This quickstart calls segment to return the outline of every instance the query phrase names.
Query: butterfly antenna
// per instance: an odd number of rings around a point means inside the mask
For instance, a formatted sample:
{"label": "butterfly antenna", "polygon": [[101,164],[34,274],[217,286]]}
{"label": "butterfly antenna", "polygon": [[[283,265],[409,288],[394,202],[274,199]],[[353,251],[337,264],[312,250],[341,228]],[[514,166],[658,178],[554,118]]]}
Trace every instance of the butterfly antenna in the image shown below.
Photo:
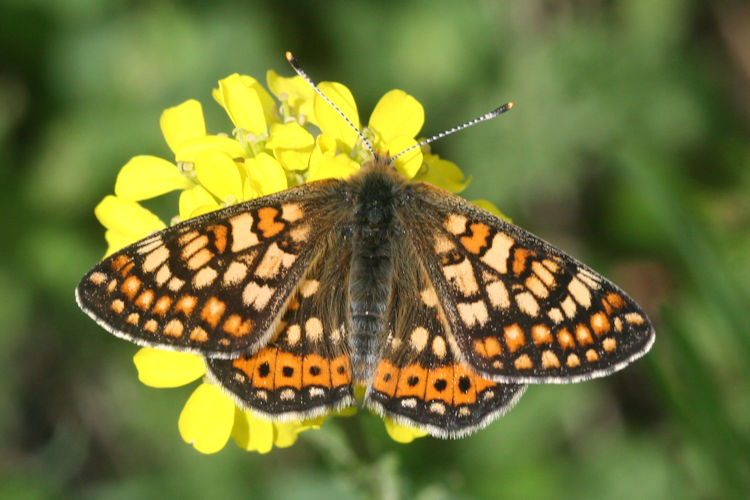
{"label": "butterfly antenna", "polygon": [[358,135],[372,155],[375,156],[374,150],[368,139],[364,135],[342,111],[333,103],[331,99],[326,96],[315,84],[306,73],[302,70],[293,54],[288,50],[285,55],[287,60],[298,75],[304,79],[324,101],[330,105],[346,122]]}
{"label": "butterfly antenna", "polygon": [[422,141],[402,151],[390,159],[392,161],[413,150],[419,148],[432,142],[477,124],[494,118],[508,111],[514,107],[514,102],[508,102],[492,111],[459,125],[442,132]]}

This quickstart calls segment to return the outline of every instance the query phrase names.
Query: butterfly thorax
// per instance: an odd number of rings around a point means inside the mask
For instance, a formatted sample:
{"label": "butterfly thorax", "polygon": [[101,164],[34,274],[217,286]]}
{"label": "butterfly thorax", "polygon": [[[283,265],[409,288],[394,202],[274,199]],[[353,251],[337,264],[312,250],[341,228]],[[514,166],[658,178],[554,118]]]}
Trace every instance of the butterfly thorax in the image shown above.
{"label": "butterfly thorax", "polygon": [[352,330],[349,339],[354,379],[363,382],[370,380],[384,340],[385,316],[393,278],[392,254],[394,239],[397,235],[396,203],[406,181],[391,166],[387,157],[377,157],[364,165],[360,174],[351,179],[349,186],[352,190],[350,194],[353,207],[350,230],[352,241],[352,256],[349,280],[350,312]]}

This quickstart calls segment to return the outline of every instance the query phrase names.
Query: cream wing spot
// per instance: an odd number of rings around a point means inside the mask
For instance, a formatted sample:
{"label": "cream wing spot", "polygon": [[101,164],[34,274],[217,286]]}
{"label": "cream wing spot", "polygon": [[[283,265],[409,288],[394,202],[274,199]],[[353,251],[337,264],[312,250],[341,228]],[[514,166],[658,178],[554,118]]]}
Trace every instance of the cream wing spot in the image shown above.
{"label": "cream wing spot", "polygon": [[116,299],[111,302],[110,307],[112,311],[118,314],[122,313],[125,307],[125,306],[124,302],[120,299]]}
{"label": "cream wing spot", "polygon": [[609,338],[605,338],[602,342],[602,346],[606,352],[610,353],[614,351],[616,348],[616,341],[614,338],[608,337]]}
{"label": "cream wing spot", "polygon": [[481,261],[501,274],[507,273],[507,259],[509,258],[510,250],[515,242],[512,238],[505,234],[498,232],[495,235],[489,248],[481,258]]}
{"label": "cream wing spot", "polygon": [[577,278],[573,278],[568,285],[568,290],[578,304],[579,304],[585,308],[589,308],[591,305],[591,293],[589,289]]}
{"label": "cream wing spot", "polygon": [[556,308],[552,308],[548,311],[548,315],[552,321],[556,324],[557,324],[561,323],[564,319],[563,313],[562,313],[560,309]]}
{"label": "cream wing spot", "polygon": [[547,288],[538,277],[532,275],[527,278],[525,282],[526,287],[538,298],[545,298],[550,294]]}
{"label": "cream wing spot", "polygon": [[102,285],[107,279],[107,275],[101,272],[93,272],[89,277],[89,281],[90,281],[96,285]]}
{"label": "cream wing spot", "polygon": [[319,341],[323,336],[324,328],[323,330],[323,325],[320,319],[316,317],[313,317],[308,319],[305,323],[305,330],[306,338],[310,341]]}
{"label": "cream wing spot", "polygon": [[574,301],[569,294],[560,304],[567,317],[573,319],[571,318],[575,317],[577,307]]}
{"label": "cream wing spot", "polygon": [[458,303],[457,308],[460,316],[465,325],[470,328],[476,325],[482,326],[487,323],[489,317],[487,309],[483,301],[481,300],[471,303]]}
{"label": "cream wing spot", "polygon": [[231,251],[234,252],[238,252],[255,245],[259,242],[257,235],[252,231],[253,217],[250,213],[244,213],[228,219],[231,227],[232,244]]}
{"label": "cream wing spot", "polygon": [[438,302],[438,298],[434,288],[430,287],[420,292],[420,294],[423,304],[428,307],[433,307],[437,306]]}
{"label": "cream wing spot", "polygon": [[197,231],[193,230],[185,233],[178,238],[178,243],[183,246],[187,244],[191,241],[199,236],[201,234]]}
{"label": "cream wing spot", "polygon": [[450,214],[444,224],[444,226],[450,233],[454,235],[458,235],[464,233],[466,229],[467,219],[466,217],[461,215],[455,214]]}
{"label": "cream wing spot", "polygon": [[197,252],[189,259],[187,263],[187,267],[192,270],[196,270],[201,268],[209,262],[210,262],[214,255],[211,251],[206,248],[203,248]]}
{"label": "cream wing spot", "polygon": [[514,364],[516,369],[523,370],[527,370],[533,368],[533,363],[530,357],[526,354],[522,354],[516,358]]}
{"label": "cream wing spot", "polygon": [[551,368],[560,368],[560,362],[556,355],[555,355],[553,351],[549,350],[545,350],[542,354],[542,367],[546,369]]}
{"label": "cream wing spot", "polygon": [[632,324],[640,325],[645,323],[645,321],[642,315],[636,312],[625,313],[625,321]]}
{"label": "cream wing spot", "polygon": [[302,218],[304,214],[301,206],[297,203],[288,203],[281,206],[282,212],[282,219],[288,222],[294,222]]}
{"label": "cream wing spot", "polygon": [[569,354],[566,361],[566,365],[570,368],[574,368],[580,366],[580,358],[574,353],[570,353],[572,354]]}
{"label": "cream wing spot", "polygon": [[429,333],[424,327],[418,326],[412,330],[410,338],[410,344],[413,349],[420,352],[425,348],[429,338]]}
{"label": "cream wing spot", "polygon": [[245,305],[253,307],[259,311],[265,308],[275,292],[275,288],[270,287],[267,285],[259,286],[256,282],[252,281],[248,283],[243,291],[243,301]]}
{"label": "cream wing spot", "polygon": [[218,272],[214,269],[210,267],[204,267],[198,271],[195,275],[193,279],[193,284],[195,288],[199,289],[204,288],[208,286],[214,282],[218,275]]}
{"label": "cream wing spot", "polygon": [[308,238],[310,231],[311,227],[308,223],[303,225],[299,225],[289,230],[289,235],[292,240],[296,242],[305,242]]}
{"label": "cream wing spot", "polygon": [[155,278],[157,285],[161,286],[165,283],[171,278],[172,274],[167,264],[163,264],[156,273]]}
{"label": "cream wing spot", "polygon": [[298,324],[294,324],[289,326],[286,333],[286,338],[288,345],[293,346],[297,344],[301,338],[301,328]]}
{"label": "cream wing spot", "polygon": [[556,281],[552,273],[538,261],[534,261],[531,266],[532,270],[541,281],[549,288],[553,288],[556,282]]}
{"label": "cream wing spot", "polygon": [[182,336],[184,328],[183,322],[177,319],[171,319],[164,327],[164,334],[173,337],[178,338]]}
{"label": "cream wing spot", "polygon": [[432,350],[434,355],[439,359],[443,359],[447,353],[446,344],[442,336],[437,336],[433,339],[432,346]]}
{"label": "cream wing spot", "polygon": [[209,241],[208,236],[202,235],[193,240],[189,243],[183,247],[182,254],[182,259],[188,259],[197,252],[207,246]]}
{"label": "cream wing spot", "polygon": [[153,271],[167,260],[170,254],[169,249],[161,244],[160,246],[149,253],[144,259],[142,266],[143,271],[147,273],[153,272]]}
{"label": "cream wing spot", "polygon": [[457,264],[443,266],[443,273],[447,281],[464,296],[467,297],[472,295],[479,291],[479,287],[474,274],[474,270],[468,259],[464,259],[463,261]]}
{"label": "cream wing spot", "polygon": [[308,298],[315,294],[318,290],[320,283],[318,280],[311,279],[307,280],[304,280],[300,286],[300,293],[304,298]]}
{"label": "cream wing spot", "polygon": [[523,292],[515,295],[516,302],[520,310],[526,314],[532,317],[538,316],[540,308],[538,303],[530,292]]}
{"label": "cream wing spot", "polygon": [[455,249],[455,244],[443,235],[439,234],[434,237],[433,247],[436,254],[441,255]]}
{"label": "cream wing spot", "polygon": [[178,291],[184,286],[185,282],[185,281],[180,279],[176,277],[172,277],[169,281],[167,285],[168,289],[174,292]]}
{"label": "cream wing spot", "polygon": [[245,264],[237,261],[233,261],[228,267],[224,274],[223,279],[223,283],[226,285],[235,285],[241,283],[246,278],[248,271],[248,266]]}
{"label": "cream wing spot", "polygon": [[485,286],[489,300],[494,309],[506,309],[510,307],[510,298],[508,290],[502,281],[494,281]]}
{"label": "cream wing spot", "polygon": [[277,276],[282,267],[287,268],[291,267],[296,260],[297,256],[287,253],[280,249],[276,242],[269,246],[255,271],[255,275],[263,279],[269,279]]}

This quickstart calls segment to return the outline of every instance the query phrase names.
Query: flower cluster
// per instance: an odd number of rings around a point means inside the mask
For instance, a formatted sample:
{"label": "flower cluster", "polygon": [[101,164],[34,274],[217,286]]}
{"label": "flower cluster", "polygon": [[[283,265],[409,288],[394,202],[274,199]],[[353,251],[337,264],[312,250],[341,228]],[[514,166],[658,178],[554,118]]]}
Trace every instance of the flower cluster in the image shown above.
{"label": "flower cluster", "polygon": [[[193,99],[163,112],[160,123],[163,135],[174,156],[174,162],[147,155],[133,157],[118,173],[113,195],[105,197],[95,209],[95,214],[106,229],[107,255],[166,226],[157,216],[143,207],[139,202],[179,190],[178,214],[171,222],[184,220],[240,202],[273,193],[304,182],[331,177],[344,178],[357,171],[370,154],[353,128],[299,76],[284,78],[270,70],[267,75],[268,92],[254,77],[235,74],[221,80],[212,97],[224,108],[234,126],[232,135],[207,133],[201,104]],[[180,416],[178,426],[183,439],[205,454],[221,450],[231,436],[241,448],[262,453],[292,445],[301,431],[319,427],[325,417],[308,421],[276,423],[263,420],[240,408],[215,385],[204,381],[190,396]],[[424,110],[418,101],[401,90],[391,90],[380,99],[363,131],[377,151],[397,153],[417,143],[415,137],[423,126]],[[143,348],[134,357],[140,381],[152,387],[175,387],[191,383],[205,375],[205,365],[202,357],[190,354]],[[453,192],[461,191],[469,182],[455,164],[417,148],[413,153],[397,159],[393,166],[408,178],[428,181]],[[350,91],[339,82],[322,82],[319,87],[357,128],[361,127],[355,101]],[[386,421],[386,430],[398,442],[408,442],[426,433]]]}

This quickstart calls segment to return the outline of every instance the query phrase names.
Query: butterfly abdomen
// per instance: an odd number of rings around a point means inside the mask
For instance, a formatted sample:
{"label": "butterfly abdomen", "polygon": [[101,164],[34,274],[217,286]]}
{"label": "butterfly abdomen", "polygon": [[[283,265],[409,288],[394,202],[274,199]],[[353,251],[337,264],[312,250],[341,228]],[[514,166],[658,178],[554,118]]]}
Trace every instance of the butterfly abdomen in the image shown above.
{"label": "butterfly abdomen", "polygon": [[366,381],[371,377],[380,349],[386,309],[391,292],[392,276],[392,251],[396,220],[395,205],[400,185],[391,173],[378,169],[365,172],[352,183],[354,208],[351,221],[352,247],[352,258],[349,282],[350,310],[352,331],[350,337],[351,357],[355,381]]}

